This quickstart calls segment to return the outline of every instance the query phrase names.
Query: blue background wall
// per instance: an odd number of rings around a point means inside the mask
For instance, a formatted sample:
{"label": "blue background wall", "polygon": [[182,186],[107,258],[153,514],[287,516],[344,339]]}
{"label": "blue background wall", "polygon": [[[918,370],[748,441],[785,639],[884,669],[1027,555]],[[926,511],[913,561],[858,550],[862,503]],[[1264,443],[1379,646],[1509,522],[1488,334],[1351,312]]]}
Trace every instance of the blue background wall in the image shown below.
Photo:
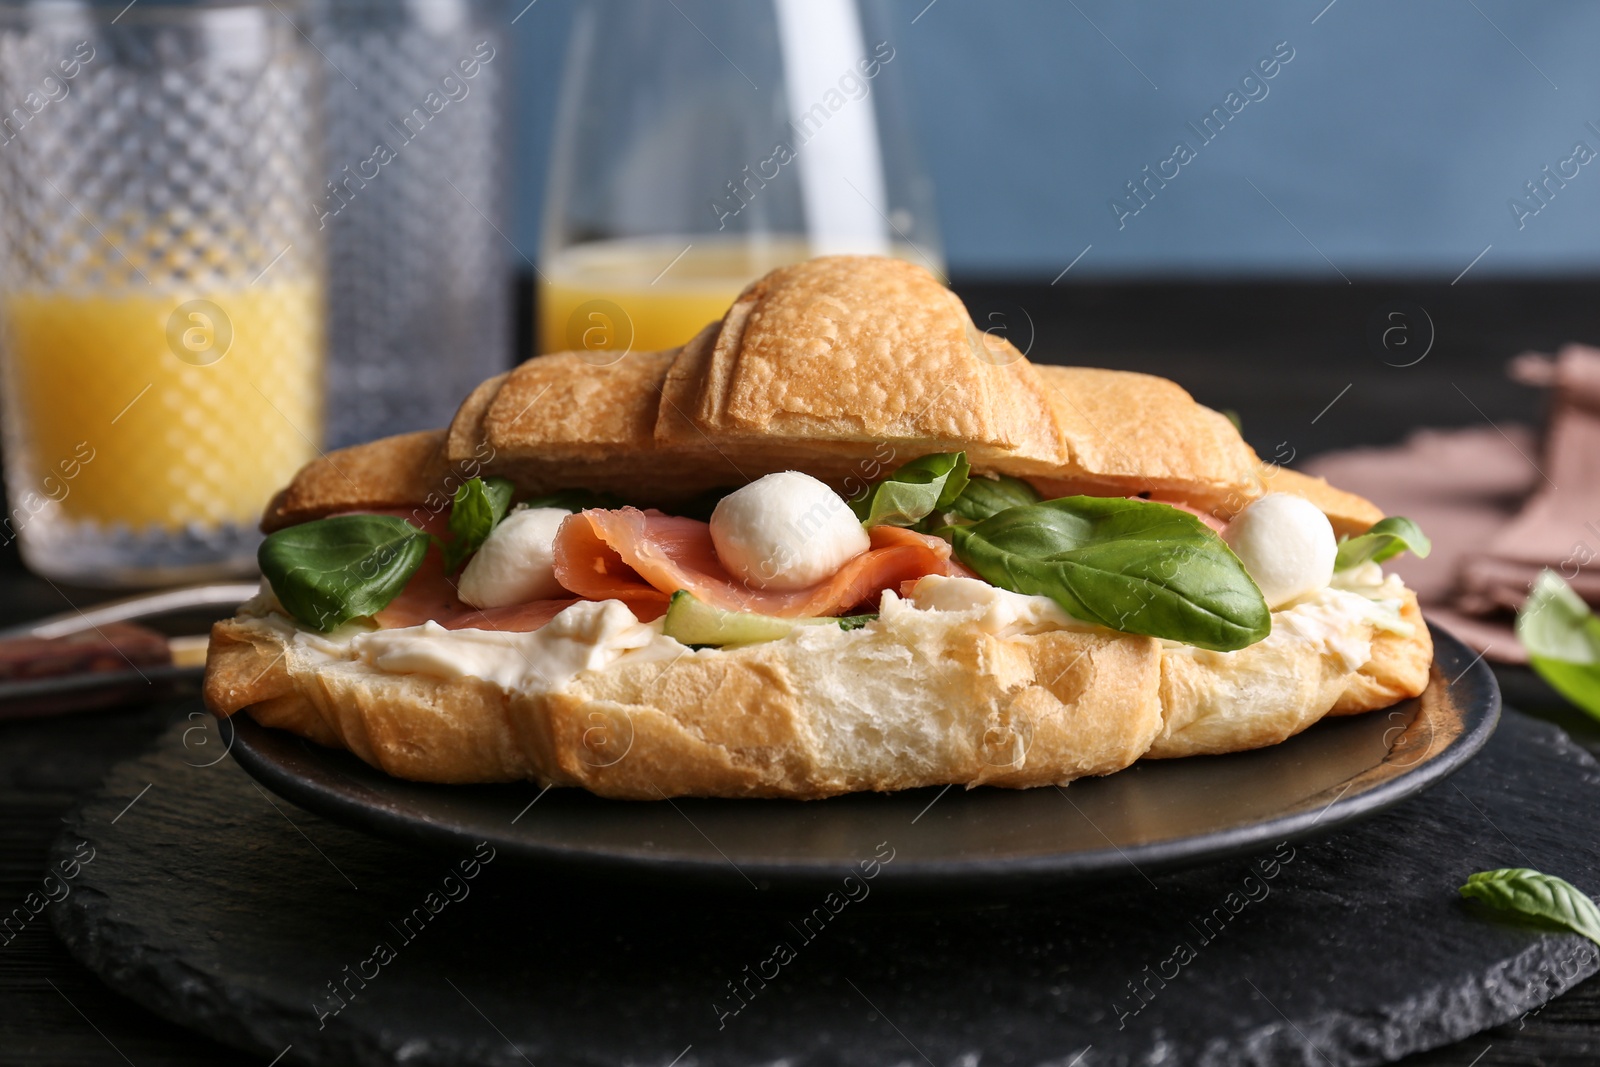
{"label": "blue background wall", "polygon": [[[1202,3],[1065,0],[934,0],[886,0],[897,65],[910,83],[916,132],[936,185],[947,257],[954,274],[1054,277],[1089,244],[1073,276],[1291,276],[1322,280],[1408,274],[1452,279],[1489,247],[1472,269],[1475,278],[1600,270],[1600,159],[1586,166],[1520,227],[1507,201],[1528,195],[1523,185],[1570,156],[1579,139],[1600,153],[1600,86],[1600,3],[1499,0],[1248,0]],[[537,0],[512,27],[516,74],[513,238],[530,254],[536,249],[545,162],[565,41],[577,0]],[[1155,167],[1181,138],[1199,146],[1188,124],[1220,105],[1254,63],[1284,40],[1295,57],[1164,190],[1121,229],[1108,203],[1146,164]],[[526,0],[507,0],[514,16]]]}

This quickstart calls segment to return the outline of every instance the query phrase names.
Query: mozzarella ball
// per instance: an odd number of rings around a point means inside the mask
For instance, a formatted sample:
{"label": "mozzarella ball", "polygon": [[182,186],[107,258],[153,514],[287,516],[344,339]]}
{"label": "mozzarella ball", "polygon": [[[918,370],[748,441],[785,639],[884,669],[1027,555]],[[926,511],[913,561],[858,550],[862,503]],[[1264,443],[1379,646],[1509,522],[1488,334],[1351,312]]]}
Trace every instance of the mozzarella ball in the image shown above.
{"label": "mozzarella ball", "polygon": [[1311,502],[1289,494],[1271,493],[1257,499],[1223,529],[1221,536],[1240,559],[1272,609],[1329,585],[1333,574],[1337,545],[1332,527],[1325,515]]}
{"label": "mozzarella ball", "polygon": [[462,601],[476,608],[492,608],[567,595],[557,581],[554,572],[554,543],[560,524],[572,514],[561,508],[518,508],[509,513],[493,530],[467,564],[459,580],[458,595]]}
{"label": "mozzarella ball", "polygon": [[835,574],[846,562],[870,548],[870,538],[846,502],[822,482],[806,474],[792,471],[768,474],[722,498],[710,518],[710,533],[721,562],[734,577],[760,589],[789,590],[810,587]]}

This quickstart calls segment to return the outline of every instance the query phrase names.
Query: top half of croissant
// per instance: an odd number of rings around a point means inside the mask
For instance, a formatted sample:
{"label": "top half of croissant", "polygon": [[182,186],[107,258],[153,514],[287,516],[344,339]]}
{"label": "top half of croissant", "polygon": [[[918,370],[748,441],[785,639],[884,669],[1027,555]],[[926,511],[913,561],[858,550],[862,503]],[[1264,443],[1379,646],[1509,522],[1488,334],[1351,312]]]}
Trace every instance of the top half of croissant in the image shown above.
{"label": "top half of croissant", "polygon": [[1263,465],[1230,422],[1166,379],[1130,372],[1031,364],[1007,339],[978,331],[959,298],[925,270],[904,261],[868,256],[830,256],[775,270],[746,288],[726,314],[681,348],[654,353],[570,352],[538,357],[481,384],[465,400],[447,430],[409,434],[335,452],[305,468],[270,505],[262,525],[269,530],[335,511],[376,507],[435,506],[464,478],[486,473],[509,477],[525,495],[572,487],[612,492],[639,503],[666,505],[780,470],[799,469],[851,493],[901,463],[931,452],[965,451],[976,471],[1027,477],[1047,493],[1146,494],[1229,515],[1270,488],[1296,492],[1319,504],[1341,532],[1360,532],[1382,515],[1368,502],[1309,478]]}

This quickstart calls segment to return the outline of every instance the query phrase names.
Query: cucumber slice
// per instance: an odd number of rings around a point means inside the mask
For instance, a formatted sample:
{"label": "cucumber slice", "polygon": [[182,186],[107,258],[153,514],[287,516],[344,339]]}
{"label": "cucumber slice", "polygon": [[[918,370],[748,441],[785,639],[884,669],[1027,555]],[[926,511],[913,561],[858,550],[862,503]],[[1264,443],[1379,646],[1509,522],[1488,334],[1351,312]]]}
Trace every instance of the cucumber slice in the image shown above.
{"label": "cucumber slice", "polygon": [[870,615],[843,617],[782,618],[753,612],[736,612],[719,609],[700,600],[687,590],[679,590],[673,594],[663,622],[663,634],[687,645],[714,646],[746,645],[780,639],[800,626],[837,625],[844,629],[857,629],[876,617]]}

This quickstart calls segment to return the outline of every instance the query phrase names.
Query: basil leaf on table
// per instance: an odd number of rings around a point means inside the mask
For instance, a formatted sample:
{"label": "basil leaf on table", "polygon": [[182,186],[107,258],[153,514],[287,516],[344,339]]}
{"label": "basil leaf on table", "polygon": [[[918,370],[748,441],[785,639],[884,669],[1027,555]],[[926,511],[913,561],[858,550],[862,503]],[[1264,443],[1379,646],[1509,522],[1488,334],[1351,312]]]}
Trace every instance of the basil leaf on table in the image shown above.
{"label": "basil leaf on table", "polygon": [[1431,551],[1431,541],[1414,521],[1400,516],[1394,516],[1380,521],[1372,526],[1367,533],[1344,540],[1338,546],[1335,564],[1335,570],[1346,570],[1369,561],[1382,563],[1408,550],[1419,558],[1426,558]]}
{"label": "basil leaf on table", "polygon": [[946,510],[971,521],[982,521],[1008,508],[1041,502],[1042,496],[1022,479],[1002,475],[997,477],[979,476],[971,477],[962,493],[946,506]]}
{"label": "basil leaf on table", "polygon": [[614,510],[626,506],[624,501],[610,494],[583,489],[564,489],[523,501],[524,506],[535,508],[559,508],[575,513],[588,509]]}
{"label": "basil leaf on table", "polygon": [[459,487],[454,497],[448,523],[451,539],[443,545],[446,573],[452,573],[474,552],[480,547],[509,509],[514,491],[512,483],[504,478],[492,477],[486,480],[474,477]]}
{"label": "basil leaf on table", "polygon": [[884,525],[911,527],[936,510],[950,507],[968,485],[970,469],[964,452],[930,454],[904,464],[884,479],[849,502],[852,508],[865,527]]}
{"label": "basil leaf on table", "polygon": [[975,525],[949,527],[939,532],[952,538],[957,557],[989,582],[1018,593],[1048,596],[1074,617],[1120,631],[1168,639],[1216,651],[1231,651],[1252,645],[1271,633],[1271,615],[1261,593],[1241,563],[1219,536],[1194,515],[1164,504],[1120,498],[1075,496],[1007,509]]}
{"label": "basil leaf on table", "polygon": [[1563,879],[1525,868],[1508,868],[1471,874],[1459,891],[1463,897],[1479,900],[1494,908],[1559,925],[1600,944],[1600,909],[1591,898]]}
{"label": "basil leaf on table", "polygon": [[265,537],[257,554],[260,568],[284,608],[298,621],[323,633],[353,618],[372,615],[384,608],[397,596],[422,563],[432,539],[425,532],[400,517],[358,514],[321,519],[277,531]]}
{"label": "basil leaf on table", "polygon": [[1600,621],[1581,598],[1554,572],[1546,570],[1540,573],[1516,621],[1516,635],[1528,652],[1531,667],[1564,697],[1596,718],[1600,718]]}

